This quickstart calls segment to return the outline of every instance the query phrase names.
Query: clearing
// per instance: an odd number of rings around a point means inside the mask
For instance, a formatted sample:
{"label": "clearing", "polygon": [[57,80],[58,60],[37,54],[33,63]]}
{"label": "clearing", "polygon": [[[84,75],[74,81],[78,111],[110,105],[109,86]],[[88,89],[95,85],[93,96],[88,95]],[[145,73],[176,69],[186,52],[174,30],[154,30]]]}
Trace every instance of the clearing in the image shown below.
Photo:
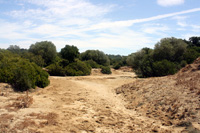
{"label": "clearing", "polygon": [[0,104],[0,132],[30,132],[47,133],[51,132],[58,133],[88,133],[92,132],[99,133],[119,133],[123,132],[128,133],[137,132],[177,132],[180,130],[176,130],[171,126],[164,126],[161,121],[146,116],[139,112],[132,109],[127,109],[127,103],[124,96],[116,94],[115,89],[125,84],[131,83],[137,80],[134,73],[129,71],[124,71],[128,69],[112,70],[114,72],[110,75],[101,75],[98,69],[93,69],[91,76],[73,77],[50,77],[51,84],[47,87],[43,89],[37,89],[28,95],[33,98],[33,103],[27,108],[20,108],[16,101],[20,101],[18,97],[22,96],[26,97],[26,93],[19,93],[13,92],[9,85],[5,84],[0,84],[1,89]]}

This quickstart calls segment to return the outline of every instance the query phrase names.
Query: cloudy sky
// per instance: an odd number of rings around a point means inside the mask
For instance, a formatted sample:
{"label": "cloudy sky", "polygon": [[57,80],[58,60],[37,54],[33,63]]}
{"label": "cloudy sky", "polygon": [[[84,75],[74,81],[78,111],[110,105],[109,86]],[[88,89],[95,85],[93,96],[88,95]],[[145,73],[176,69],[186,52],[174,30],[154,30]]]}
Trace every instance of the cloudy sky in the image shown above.
{"label": "cloudy sky", "polygon": [[53,42],[56,46],[58,51],[67,44],[77,46],[81,52],[82,52],[88,49],[98,49],[103,51],[108,54],[118,54],[127,55],[137,51],[144,47],[148,47],[153,48],[156,42],[165,37],[172,37],[187,39],[192,36],[200,36],[200,0],[0,0],[0,48],[7,48],[11,45],[17,45],[23,48],[29,48],[30,45],[36,42],[48,40]]}

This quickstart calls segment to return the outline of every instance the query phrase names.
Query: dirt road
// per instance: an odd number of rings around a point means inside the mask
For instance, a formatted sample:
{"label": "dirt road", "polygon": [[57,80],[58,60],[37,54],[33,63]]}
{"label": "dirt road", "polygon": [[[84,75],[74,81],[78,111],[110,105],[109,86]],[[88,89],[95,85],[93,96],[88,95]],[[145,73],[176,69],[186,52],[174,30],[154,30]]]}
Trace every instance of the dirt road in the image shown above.
{"label": "dirt road", "polygon": [[[32,105],[29,108],[21,109],[15,112],[9,111],[12,117],[12,123],[9,128],[18,132],[43,132],[47,133],[51,132],[60,133],[88,133],[92,132],[99,133],[117,133],[126,132],[124,133],[133,132],[157,132],[159,129],[159,132],[166,132],[167,127],[161,126],[160,122],[143,116],[137,112],[125,108],[126,103],[121,99],[123,98],[116,94],[114,89],[124,84],[132,82],[135,80],[135,75],[134,73],[119,71],[114,71],[112,75],[104,75],[94,74],[90,76],[76,77],[50,77],[51,84],[47,88],[39,90],[30,94],[33,97],[34,101]],[[6,114],[6,110],[0,114]],[[18,125],[23,125],[20,129]]]}

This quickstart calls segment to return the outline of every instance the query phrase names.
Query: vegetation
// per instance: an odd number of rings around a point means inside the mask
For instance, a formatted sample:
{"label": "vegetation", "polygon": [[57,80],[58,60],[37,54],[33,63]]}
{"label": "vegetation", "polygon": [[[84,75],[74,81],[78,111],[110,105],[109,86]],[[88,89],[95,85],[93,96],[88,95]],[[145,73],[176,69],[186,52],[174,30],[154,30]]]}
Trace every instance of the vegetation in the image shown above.
{"label": "vegetation", "polygon": [[101,72],[104,74],[111,74],[112,73],[110,67],[108,66],[102,66],[101,69],[102,67]]}
{"label": "vegetation", "polygon": [[[12,57],[11,53],[9,58],[5,56],[0,60],[0,82],[10,83],[17,91],[25,91],[31,88],[35,88],[36,86],[44,88],[45,87],[49,84],[48,75],[48,73],[44,71],[40,67],[33,63],[30,63],[28,60],[13,56]],[[3,56],[4,52],[1,52],[1,56],[2,54]],[[8,54],[6,50],[5,52],[5,54]]]}
{"label": "vegetation", "polygon": [[110,65],[110,61],[108,57],[108,56],[105,55],[102,51],[96,50],[88,50],[86,51],[82,53],[81,53],[80,57],[82,61],[92,60],[96,62],[97,64],[105,66],[109,66]]}
{"label": "vegetation", "polygon": [[45,68],[47,69],[49,74],[52,76],[65,76],[65,71],[63,67],[59,65],[60,64],[56,62],[56,63],[50,65]]}
{"label": "vegetation", "polygon": [[34,55],[41,56],[44,61],[44,66],[47,66],[51,64],[52,63],[54,63],[54,61],[56,58],[57,54],[55,45],[51,42],[47,41],[43,41],[41,42],[36,42],[36,43],[31,45],[29,49],[29,52],[33,53]]}
{"label": "vegetation", "polygon": [[[10,83],[16,90],[20,91],[24,91],[37,86],[40,87],[46,87],[49,83],[48,77],[48,73],[53,76],[80,76],[89,75],[91,72],[91,68],[102,68],[101,72],[105,74],[111,74],[110,65],[115,69],[118,69],[122,66],[128,65],[133,67],[135,71],[138,76],[143,77],[163,76],[176,73],[179,69],[185,66],[186,64],[191,63],[198,57],[200,56],[200,37],[192,37],[187,40],[178,39],[173,37],[171,38],[165,38],[161,39],[157,44],[156,42],[154,49],[146,48],[141,49],[141,50],[131,54],[129,56],[113,55],[105,55],[102,51],[96,50],[88,50],[82,53],[79,53],[79,49],[75,46],[66,45],[58,54],[55,45],[51,42],[47,41],[37,42],[31,45],[29,49],[22,49],[16,45],[11,45],[6,49],[0,49],[0,82]],[[42,70],[43,67],[45,67],[46,71]]]}
{"label": "vegetation", "polygon": [[199,45],[196,40],[197,36],[196,38],[193,37],[188,40],[190,41],[185,41],[181,39],[173,38],[174,37],[170,38],[167,38],[161,39],[161,41],[156,44],[154,49],[144,48],[141,50],[128,56],[127,60],[127,64],[133,67],[138,76],[143,77],[163,76],[173,74],[177,72],[180,68],[185,66],[188,63],[192,63],[199,55],[200,57],[200,48],[197,46]]}
{"label": "vegetation", "polygon": [[101,66],[94,61],[92,60],[89,60],[85,61],[86,64],[93,68],[100,68]]}
{"label": "vegetation", "polygon": [[91,67],[86,64],[86,63],[79,60],[77,60],[77,61],[70,64],[65,68],[65,72],[67,76],[79,76],[90,75],[91,71]]}
{"label": "vegetation", "polygon": [[73,46],[67,45],[65,47],[61,49],[60,56],[61,54],[62,58],[67,60],[72,63],[73,62],[74,62],[76,58],[78,58],[80,53],[79,52],[78,48],[77,47],[72,45]]}
{"label": "vegetation", "polygon": [[110,61],[110,65],[113,66],[114,69],[118,69],[123,66],[126,66],[127,65],[126,58],[127,60],[127,56],[115,55],[106,55],[108,56]]}

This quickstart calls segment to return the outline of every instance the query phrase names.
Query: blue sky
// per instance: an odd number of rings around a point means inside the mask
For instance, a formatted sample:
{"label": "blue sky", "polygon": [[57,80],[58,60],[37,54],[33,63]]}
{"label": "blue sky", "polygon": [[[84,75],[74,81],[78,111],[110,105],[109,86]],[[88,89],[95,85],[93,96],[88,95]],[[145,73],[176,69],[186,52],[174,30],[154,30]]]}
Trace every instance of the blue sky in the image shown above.
{"label": "blue sky", "polygon": [[148,47],[153,48],[156,43],[162,38],[169,37],[173,37],[187,39],[192,36],[200,36],[200,0],[0,0],[0,48],[7,48],[11,45],[17,45],[23,48],[29,48],[30,45],[36,42],[48,40],[53,42],[56,46],[58,51],[67,44],[77,46],[81,52],[90,49],[98,49],[108,54],[116,54],[127,55],[137,51],[144,47]]}

